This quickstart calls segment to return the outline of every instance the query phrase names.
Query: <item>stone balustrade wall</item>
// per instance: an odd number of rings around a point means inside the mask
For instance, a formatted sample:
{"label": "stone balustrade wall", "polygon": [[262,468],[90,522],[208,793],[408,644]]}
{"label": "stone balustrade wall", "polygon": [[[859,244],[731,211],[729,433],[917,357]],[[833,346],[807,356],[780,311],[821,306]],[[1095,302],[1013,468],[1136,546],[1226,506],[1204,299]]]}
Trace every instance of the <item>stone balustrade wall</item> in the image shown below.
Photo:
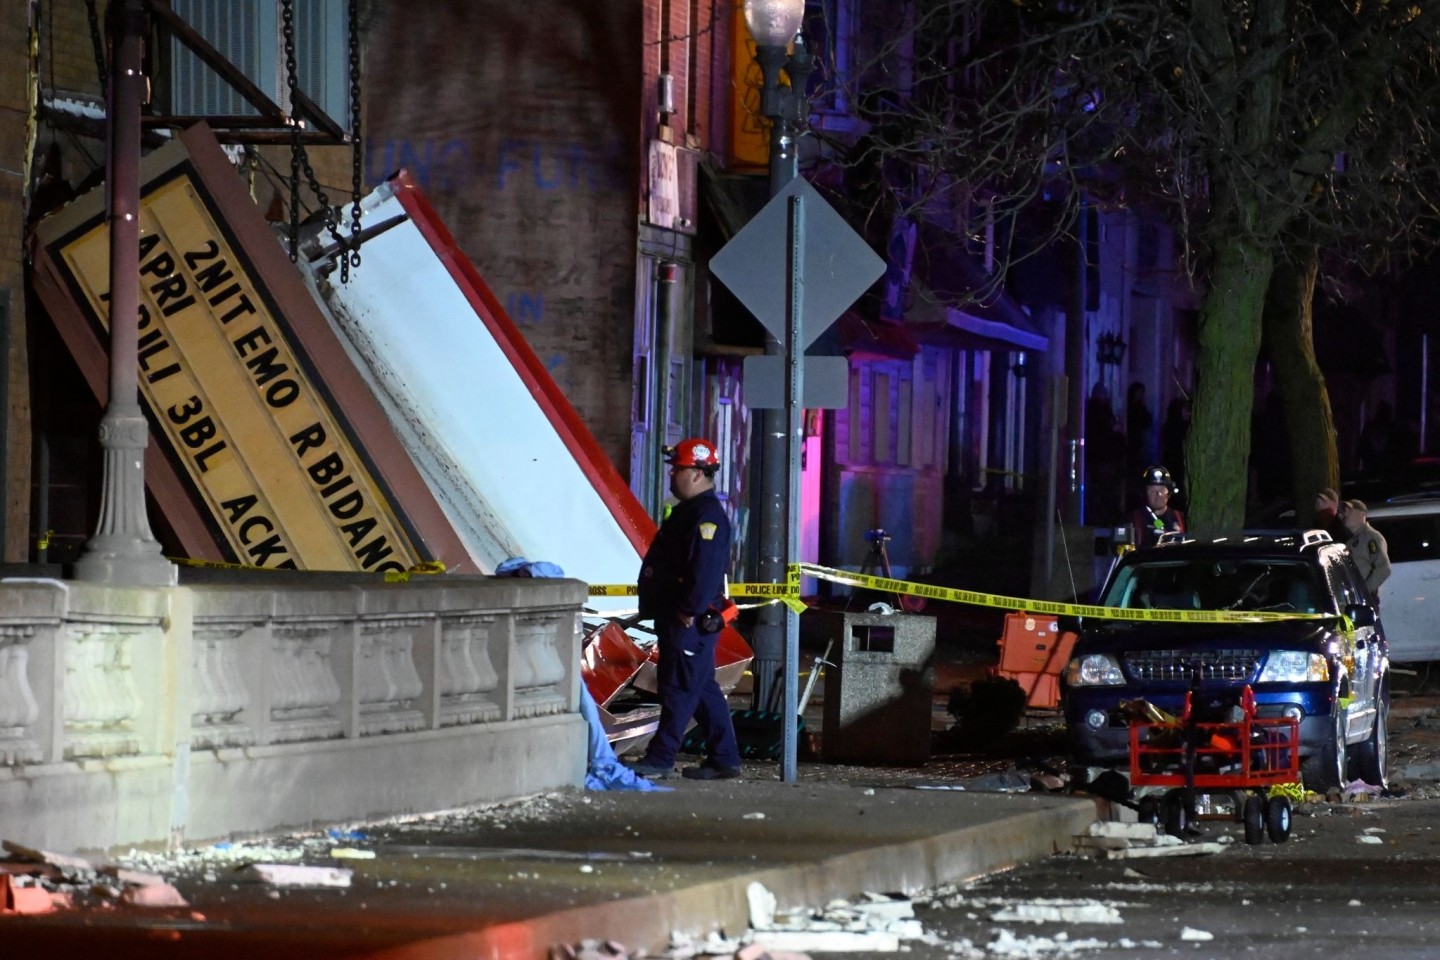
{"label": "stone balustrade wall", "polygon": [[[430,576],[393,584],[358,575],[310,575],[160,589],[120,588],[47,580],[0,581],[0,835],[29,844],[81,848],[161,841],[173,843],[513,797],[584,780],[585,729],[577,714],[580,614],[586,588],[576,581]],[[77,818],[67,827],[49,807]]]}

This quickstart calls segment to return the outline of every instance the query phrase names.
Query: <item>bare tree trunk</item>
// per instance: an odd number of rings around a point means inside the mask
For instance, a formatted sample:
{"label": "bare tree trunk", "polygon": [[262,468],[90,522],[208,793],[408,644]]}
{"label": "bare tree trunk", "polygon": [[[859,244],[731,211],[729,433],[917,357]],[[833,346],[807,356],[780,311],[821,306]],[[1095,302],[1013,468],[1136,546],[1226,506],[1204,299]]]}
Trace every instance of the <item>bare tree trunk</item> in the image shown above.
{"label": "bare tree trunk", "polygon": [[1292,459],[1297,523],[1309,526],[1315,519],[1313,504],[1316,492],[1325,487],[1339,488],[1337,443],[1330,401],[1324,379],[1315,358],[1313,340],[1313,295],[1318,269],[1318,248],[1309,244],[1291,246],[1277,259],[1266,300],[1262,339],[1272,362],[1282,398],[1288,443]]}
{"label": "bare tree trunk", "polygon": [[1200,316],[1196,387],[1191,428],[1186,444],[1186,470],[1189,480],[1190,530],[1221,531],[1242,528],[1244,519],[1253,399],[1253,374],[1259,349],[1265,296],[1273,265],[1273,255],[1266,249],[1243,238],[1238,231],[1218,246]]}

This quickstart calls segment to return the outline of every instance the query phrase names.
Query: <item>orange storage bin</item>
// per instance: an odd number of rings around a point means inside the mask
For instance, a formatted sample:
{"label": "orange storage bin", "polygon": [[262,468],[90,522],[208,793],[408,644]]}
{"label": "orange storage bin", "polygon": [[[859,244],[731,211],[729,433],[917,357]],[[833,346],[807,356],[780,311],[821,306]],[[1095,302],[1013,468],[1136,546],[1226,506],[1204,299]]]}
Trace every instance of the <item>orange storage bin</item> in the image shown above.
{"label": "orange storage bin", "polygon": [[1027,706],[1037,709],[1056,709],[1059,705],[1059,676],[1069,659],[1076,637],[1073,633],[1059,633],[1055,616],[1044,616],[1021,612],[1013,612],[1006,615],[1002,635],[999,641],[1000,654],[997,674],[1017,681],[1027,695]]}

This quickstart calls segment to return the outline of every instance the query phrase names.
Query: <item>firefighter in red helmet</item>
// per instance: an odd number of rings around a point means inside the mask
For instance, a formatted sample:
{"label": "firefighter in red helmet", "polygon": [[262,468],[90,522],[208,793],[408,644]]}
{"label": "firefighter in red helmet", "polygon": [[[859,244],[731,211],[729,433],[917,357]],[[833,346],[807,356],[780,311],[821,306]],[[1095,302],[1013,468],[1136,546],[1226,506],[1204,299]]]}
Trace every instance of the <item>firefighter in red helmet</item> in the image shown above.
{"label": "firefighter in red helmet", "polygon": [[662,706],[658,727],[643,758],[631,766],[636,773],[661,778],[670,774],[692,715],[705,738],[706,756],[701,764],[684,768],[681,774],[692,779],[729,779],[740,775],[740,758],[728,704],[715,678],[715,647],[724,622],[718,611],[725,607],[724,586],[731,536],[729,521],[715,492],[714,477],[720,463],[713,442],[691,437],[666,450],[666,463],[670,465],[670,488],[678,502],[660,528],[644,558],[638,582],[640,617],[654,620],[659,650],[657,677]]}

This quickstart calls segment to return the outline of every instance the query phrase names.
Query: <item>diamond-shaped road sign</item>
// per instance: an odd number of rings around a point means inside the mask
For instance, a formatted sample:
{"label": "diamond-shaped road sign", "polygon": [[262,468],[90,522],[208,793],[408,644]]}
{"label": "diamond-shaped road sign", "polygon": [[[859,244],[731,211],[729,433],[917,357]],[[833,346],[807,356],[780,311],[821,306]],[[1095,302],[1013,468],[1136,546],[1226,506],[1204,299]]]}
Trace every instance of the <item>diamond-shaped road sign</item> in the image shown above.
{"label": "diamond-shaped road sign", "polygon": [[802,196],[803,296],[800,308],[801,350],[810,345],[886,270],[884,262],[805,179],[796,176],[711,259],[710,272],[725,284],[771,333],[783,343],[786,338],[787,271],[790,249],[788,208],[790,196]]}

